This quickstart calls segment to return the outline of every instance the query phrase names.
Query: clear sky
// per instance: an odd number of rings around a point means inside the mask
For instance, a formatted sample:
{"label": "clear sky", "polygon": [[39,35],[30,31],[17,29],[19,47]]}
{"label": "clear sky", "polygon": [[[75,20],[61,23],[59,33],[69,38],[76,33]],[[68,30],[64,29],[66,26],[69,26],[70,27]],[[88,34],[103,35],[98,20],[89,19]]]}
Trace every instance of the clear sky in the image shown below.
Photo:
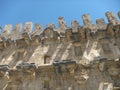
{"label": "clear sky", "polygon": [[120,11],[120,0],[0,0],[0,24],[3,28],[5,24],[12,24],[13,26],[18,23],[26,24],[24,23],[31,20],[35,25],[35,23],[39,23],[45,26],[50,23],[55,23],[56,26],[58,26],[58,17],[60,16],[64,16],[64,17],[67,22],[68,26],[70,26],[72,20],[77,20],[79,21],[81,25],[83,25],[82,16],[82,15],[86,13],[90,14],[92,19],[93,23],[95,23],[95,19],[98,18],[104,18],[107,23],[107,20],[105,16],[105,12],[108,11],[113,11],[116,15],[117,17],[117,12]]}

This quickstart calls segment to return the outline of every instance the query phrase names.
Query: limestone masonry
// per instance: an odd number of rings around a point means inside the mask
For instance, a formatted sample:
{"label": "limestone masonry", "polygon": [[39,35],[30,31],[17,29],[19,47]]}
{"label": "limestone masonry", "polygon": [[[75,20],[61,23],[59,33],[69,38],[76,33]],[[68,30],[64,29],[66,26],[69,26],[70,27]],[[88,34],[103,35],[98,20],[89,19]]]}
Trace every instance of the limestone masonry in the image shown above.
{"label": "limestone masonry", "polygon": [[[120,23],[112,12],[106,12],[105,14],[107,18],[109,23],[105,23],[104,19],[102,18],[96,20],[96,24],[93,24],[89,14],[85,14],[81,17],[83,18],[84,26],[81,26],[77,20],[73,20],[71,23],[71,27],[68,27],[63,17],[58,18],[59,23],[59,27],[57,29],[54,24],[48,24],[44,30],[41,24],[34,24],[34,31],[32,22],[27,22],[22,28],[22,24],[18,24],[13,28],[11,24],[5,25],[0,36],[0,90],[120,90]],[[118,16],[120,19],[120,12],[118,12]]]}

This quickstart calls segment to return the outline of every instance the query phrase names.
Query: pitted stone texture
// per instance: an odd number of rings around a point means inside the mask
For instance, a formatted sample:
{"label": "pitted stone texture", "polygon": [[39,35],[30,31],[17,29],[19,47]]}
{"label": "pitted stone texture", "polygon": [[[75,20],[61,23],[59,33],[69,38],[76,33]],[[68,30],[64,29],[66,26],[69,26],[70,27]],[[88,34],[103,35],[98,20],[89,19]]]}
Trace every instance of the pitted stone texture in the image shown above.
{"label": "pitted stone texture", "polygon": [[105,30],[107,28],[107,24],[105,22],[103,18],[98,19],[96,20],[96,24],[98,27],[98,29],[103,30]]}
{"label": "pitted stone texture", "polygon": [[27,33],[31,33],[32,32],[33,24],[32,22],[26,22],[24,27],[24,31],[23,32]]}
{"label": "pitted stone texture", "polygon": [[[6,41],[0,42],[0,65],[8,64],[11,68],[7,72],[3,73],[0,78],[0,90],[99,90],[108,89],[116,87],[120,88],[120,49],[119,24],[115,25],[112,23],[109,23],[107,27],[103,19],[99,19],[96,21],[97,25],[93,25],[89,15],[83,16],[85,26],[80,26],[78,21],[73,21],[71,27],[67,27],[66,23],[63,17],[59,17],[59,23],[60,25],[57,29],[52,23],[47,26],[44,30],[40,24],[36,24],[34,32],[32,32],[32,22],[27,22],[25,26],[22,34],[23,38],[16,40],[16,45],[13,44],[13,40],[17,38],[17,30],[19,33],[21,28],[20,24],[16,25],[11,35],[16,35],[11,41],[8,37]],[[36,65],[36,68],[32,69],[23,65],[21,69],[15,67],[22,64],[23,62],[32,65]],[[10,26],[6,26],[7,30],[11,32]],[[111,22],[112,21],[110,17]],[[9,33],[6,34],[9,35]]]}
{"label": "pitted stone texture", "polygon": [[16,40],[21,38],[21,36],[22,24],[16,24],[16,25],[11,34],[13,34],[11,36],[11,40]]}
{"label": "pitted stone texture", "polygon": [[106,12],[106,15],[108,19],[108,21],[114,25],[118,24],[119,23],[113,12]]}
{"label": "pitted stone texture", "polygon": [[54,29],[55,28],[55,24],[53,23],[49,24],[45,27],[48,28]]}
{"label": "pitted stone texture", "polygon": [[9,37],[10,38],[11,33],[12,29],[12,25],[10,24],[4,26],[4,30],[1,35],[1,36],[5,38],[6,41]]}
{"label": "pitted stone texture", "polygon": [[42,25],[37,23],[36,25],[35,23],[35,29],[32,33],[32,36],[41,35],[43,31],[44,30]]}
{"label": "pitted stone texture", "polygon": [[73,20],[71,24],[72,28],[72,32],[78,32],[78,28],[80,27],[79,22],[76,20],[74,20],[74,22]]}
{"label": "pitted stone texture", "polygon": [[58,29],[60,33],[65,33],[66,28],[67,30],[67,25],[65,19],[64,21],[64,17],[59,17],[58,20],[59,24],[59,28]]}
{"label": "pitted stone texture", "polygon": [[89,14],[85,14],[82,16],[84,24],[86,27],[90,27],[92,25],[92,21],[90,15]]}

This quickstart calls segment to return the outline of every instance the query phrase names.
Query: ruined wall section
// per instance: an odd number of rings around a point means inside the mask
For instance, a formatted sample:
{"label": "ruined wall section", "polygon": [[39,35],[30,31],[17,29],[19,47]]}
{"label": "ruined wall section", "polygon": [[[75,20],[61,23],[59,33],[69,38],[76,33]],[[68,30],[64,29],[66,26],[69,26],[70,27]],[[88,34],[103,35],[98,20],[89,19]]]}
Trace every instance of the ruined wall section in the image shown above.
{"label": "ruined wall section", "polygon": [[[105,16],[106,15],[108,19],[109,23],[105,23],[104,19],[101,18],[96,20],[96,25],[92,23],[92,21],[89,14],[84,14],[82,18],[83,18],[84,26],[80,26],[78,21],[74,19],[71,23],[71,27],[68,27],[63,17],[59,17],[58,19],[59,23],[59,27],[57,29],[54,24],[48,24],[44,30],[41,24],[35,24],[35,27],[33,31],[33,23],[31,22],[26,22],[26,24],[22,28],[22,24],[18,24],[13,28],[12,29],[12,25],[5,25],[3,32],[2,31],[0,40],[1,60],[1,64],[9,64],[9,62],[11,62],[15,60],[20,61],[27,61],[34,62],[40,64],[44,64],[44,59],[46,58],[48,64],[52,64],[54,60],[58,60],[75,59],[78,63],[81,60],[85,59],[91,61],[95,58],[99,56],[102,56],[111,59],[119,58],[120,56],[120,44],[119,46],[120,28],[119,21],[118,21],[113,13],[114,12],[106,12]],[[36,59],[35,60],[36,57],[40,57]],[[119,13],[118,11],[118,15],[119,17]]]}
{"label": "ruined wall section", "polygon": [[[23,27],[22,24],[18,24],[13,28],[11,24],[5,26],[0,36],[0,65],[7,65],[11,68],[6,74],[6,70],[0,69],[0,81],[2,82],[0,85],[0,90],[27,90],[25,89],[34,90],[106,90],[102,88],[105,85],[110,86],[107,88],[120,87],[120,66],[120,23],[112,12],[106,12],[105,16],[106,15],[108,19],[109,23],[106,23],[103,18],[96,19],[96,24],[93,24],[89,14],[82,15],[84,26],[81,26],[77,20],[73,20],[71,23],[71,27],[68,27],[63,17],[58,17],[59,26],[57,29],[53,23],[47,25],[45,29],[39,24],[35,24],[34,26],[32,22],[27,22]],[[37,68],[30,68],[19,70],[17,67],[25,62],[34,64],[38,66]],[[57,62],[61,62],[64,60],[70,62],[75,60],[75,64],[55,66],[54,64],[57,60]],[[118,16],[120,17],[120,12],[118,12]],[[35,27],[33,31],[33,26]]]}

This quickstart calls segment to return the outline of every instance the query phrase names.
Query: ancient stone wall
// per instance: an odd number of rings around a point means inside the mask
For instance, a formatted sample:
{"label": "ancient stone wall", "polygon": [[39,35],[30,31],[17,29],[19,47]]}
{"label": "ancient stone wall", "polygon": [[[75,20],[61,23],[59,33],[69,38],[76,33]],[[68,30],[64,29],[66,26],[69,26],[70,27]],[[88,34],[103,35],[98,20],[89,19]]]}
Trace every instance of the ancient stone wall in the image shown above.
{"label": "ancient stone wall", "polygon": [[[108,23],[105,22],[103,18],[97,19],[95,24],[93,24],[89,14],[84,14],[83,16],[84,26],[81,26],[77,20],[73,20],[71,23],[71,27],[68,27],[66,22],[63,17],[58,17],[59,26],[57,29],[54,24],[48,24],[45,29],[38,23],[34,25],[33,24],[32,22],[26,22],[26,24],[22,26],[22,24],[18,24],[13,28],[10,24],[5,26],[0,36],[0,90],[120,90],[120,23],[112,12],[106,12],[105,16],[106,15],[108,19]],[[118,17],[120,17],[120,12],[118,12]],[[33,26],[35,27],[33,31]]]}

